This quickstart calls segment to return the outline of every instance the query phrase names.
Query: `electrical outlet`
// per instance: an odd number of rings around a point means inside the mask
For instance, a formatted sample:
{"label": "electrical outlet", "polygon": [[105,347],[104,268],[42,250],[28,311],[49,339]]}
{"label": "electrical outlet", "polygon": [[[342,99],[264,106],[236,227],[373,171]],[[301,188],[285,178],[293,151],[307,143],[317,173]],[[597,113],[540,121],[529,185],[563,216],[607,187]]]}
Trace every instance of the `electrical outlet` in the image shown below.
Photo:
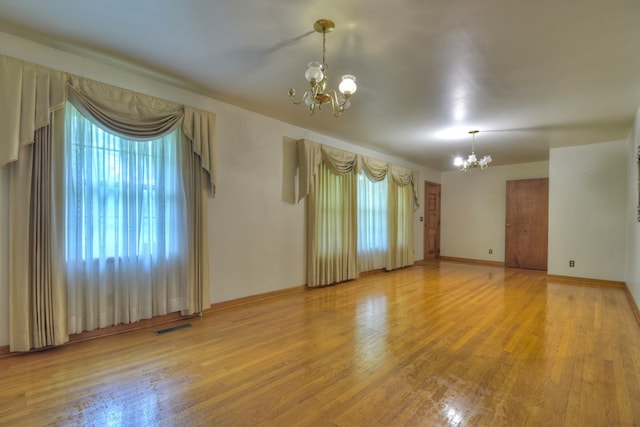
{"label": "electrical outlet", "polygon": [[493,249],[489,249],[489,254],[493,254]]}
{"label": "electrical outlet", "polygon": [[575,267],[575,261],[573,260],[569,260],[569,267]]}

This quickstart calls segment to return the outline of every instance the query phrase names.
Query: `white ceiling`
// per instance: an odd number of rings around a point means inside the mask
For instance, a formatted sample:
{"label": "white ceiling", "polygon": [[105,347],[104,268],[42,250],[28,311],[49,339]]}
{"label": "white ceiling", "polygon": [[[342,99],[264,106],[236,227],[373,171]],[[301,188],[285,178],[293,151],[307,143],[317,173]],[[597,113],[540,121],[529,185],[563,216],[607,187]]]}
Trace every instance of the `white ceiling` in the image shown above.
{"label": "white ceiling", "polygon": [[[470,153],[470,129],[480,129],[476,138],[478,155],[491,154],[495,165],[548,160],[548,148],[625,139],[640,102],[640,0],[394,0],[121,0],[99,1],[75,0],[0,0],[0,30],[147,74],[271,117],[440,170],[451,169],[453,157]],[[305,87],[304,72],[309,61],[321,59],[322,36],[312,30],[314,21],[327,17],[336,23],[335,31],[327,35],[327,59],[331,86],[336,87],[341,74],[356,74],[359,88],[343,118],[335,118],[325,109],[311,118],[302,106],[292,106],[286,93],[291,86],[301,93]]]}

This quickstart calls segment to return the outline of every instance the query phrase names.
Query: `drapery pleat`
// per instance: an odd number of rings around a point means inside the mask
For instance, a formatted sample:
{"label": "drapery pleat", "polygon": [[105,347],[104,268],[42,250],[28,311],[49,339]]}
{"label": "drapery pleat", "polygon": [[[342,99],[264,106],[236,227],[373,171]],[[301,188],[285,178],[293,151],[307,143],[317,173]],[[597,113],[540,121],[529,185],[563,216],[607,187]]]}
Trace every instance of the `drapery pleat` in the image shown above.
{"label": "drapery pleat", "polygon": [[418,198],[418,181],[417,172],[412,170],[394,165],[389,166],[390,171],[390,175],[395,182],[400,185],[410,185],[412,190],[412,197],[414,208],[419,207]]}
{"label": "drapery pleat", "polygon": [[414,199],[412,196],[413,190],[410,183],[405,185],[400,184],[394,179],[388,179],[388,203],[387,212],[388,216],[387,229],[388,245],[386,257],[386,270],[392,270],[414,264],[413,234],[413,217]]}
{"label": "drapery pleat", "polygon": [[32,192],[30,253],[32,262],[31,298],[32,332],[32,348],[39,348],[63,344],[68,341],[67,316],[67,293],[64,266],[64,218],[59,202],[63,198],[64,190],[61,172],[63,168],[63,153],[60,147],[60,142],[64,135],[62,131],[64,116],[62,109],[54,113],[50,125],[41,128],[35,132]]}
{"label": "drapery pleat", "polygon": [[28,351],[33,347],[31,337],[30,301],[31,295],[30,291],[31,267],[29,260],[29,252],[30,228],[29,224],[31,200],[31,183],[33,163],[33,143],[19,148],[19,154],[16,161],[10,164],[10,176],[9,251],[9,343],[10,351]]}
{"label": "drapery pleat", "polygon": [[192,151],[201,158],[199,162],[202,170],[206,171],[206,187],[211,195],[215,195],[215,189],[217,168],[215,166],[217,161],[216,144],[216,116],[211,113],[185,106],[184,108],[183,131],[186,136],[191,142]]}
{"label": "drapery pleat", "polygon": [[308,272],[307,285],[311,287],[324,286],[356,278],[358,273],[356,256],[357,250],[356,176],[355,170],[342,174],[337,174],[323,161],[319,166],[315,178],[315,184],[310,195],[307,221],[310,225],[307,234],[308,247],[307,258]]}
{"label": "drapery pleat", "polygon": [[[183,178],[187,188],[185,192],[187,205],[189,235],[200,237],[191,240],[188,244],[189,280],[189,309],[181,311],[183,315],[189,315],[201,313],[210,307],[209,298],[210,293],[209,286],[209,264],[207,215],[207,184],[210,180],[203,171],[200,156],[183,156]],[[188,141],[185,135],[183,147],[188,147]]]}
{"label": "drapery pleat", "polygon": [[64,240],[63,229],[64,219],[59,202],[63,193],[61,174],[63,153],[59,151],[61,146],[63,111],[59,110],[49,125],[40,128],[34,135],[35,143],[21,147],[17,161],[11,163],[10,206],[10,234],[9,289],[10,351],[22,351],[62,344],[68,340],[66,309],[66,286],[64,274]]}
{"label": "drapery pleat", "polygon": [[66,99],[65,85],[66,81],[66,74],[59,71],[53,70],[6,56],[0,55],[0,110],[0,167],[19,158],[19,147],[34,142],[34,131],[50,123],[50,113],[62,107]]}
{"label": "drapery pleat", "polygon": [[299,188],[298,201],[299,202],[309,194],[313,188],[315,176],[317,168],[321,161],[321,145],[307,140],[298,140],[297,143]]}
{"label": "drapery pleat", "polygon": [[382,181],[386,177],[389,167],[388,163],[380,160],[364,156],[359,156],[359,160],[358,164],[360,169],[373,181]]}

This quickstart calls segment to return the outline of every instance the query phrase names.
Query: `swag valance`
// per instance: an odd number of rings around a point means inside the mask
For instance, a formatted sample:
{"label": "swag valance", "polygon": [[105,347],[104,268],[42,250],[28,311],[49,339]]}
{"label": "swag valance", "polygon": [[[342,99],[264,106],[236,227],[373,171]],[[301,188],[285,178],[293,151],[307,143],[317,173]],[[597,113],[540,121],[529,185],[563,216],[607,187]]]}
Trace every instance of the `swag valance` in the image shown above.
{"label": "swag valance", "polygon": [[348,173],[355,169],[358,173],[363,170],[373,181],[382,181],[388,173],[390,178],[399,185],[411,185],[414,199],[414,206],[418,208],[418,177],[416,171],[398,166],[376,159],[327,146],[307,140],[302,139],[297,141],[299,175],[299,189],[298,202],[309,194],[318,165],[323,161],[334,173],[341,175]]}
{"label": "swag valance", "polygon": [[202,168],[207,173],[209,194],[215,195],[215,114],[157,98],[26,62],[0,54],[0,134],[0,167],[17,160],[20,146],[33,143],[35,131],[49,124],[51,112],[61,108],[68,99],[86,118],[116,134],[129,139],[145,140],[158,138],[181,126],[185,135],[191,143],[192,151],[200,157]]}

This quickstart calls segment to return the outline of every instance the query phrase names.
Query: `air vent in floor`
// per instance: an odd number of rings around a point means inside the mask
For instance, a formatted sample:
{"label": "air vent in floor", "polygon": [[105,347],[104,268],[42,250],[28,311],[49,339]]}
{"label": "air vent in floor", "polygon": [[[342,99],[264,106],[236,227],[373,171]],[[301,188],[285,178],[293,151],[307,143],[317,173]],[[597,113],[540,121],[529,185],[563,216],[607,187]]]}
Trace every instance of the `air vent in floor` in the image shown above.
{"label": "air vent in floor", "polygon": [[161,335],[183,329],[192,327],[191,326],[192,325],[189,323],[178,325],[175,326],[159,330],[153,332],[157,335]]}

